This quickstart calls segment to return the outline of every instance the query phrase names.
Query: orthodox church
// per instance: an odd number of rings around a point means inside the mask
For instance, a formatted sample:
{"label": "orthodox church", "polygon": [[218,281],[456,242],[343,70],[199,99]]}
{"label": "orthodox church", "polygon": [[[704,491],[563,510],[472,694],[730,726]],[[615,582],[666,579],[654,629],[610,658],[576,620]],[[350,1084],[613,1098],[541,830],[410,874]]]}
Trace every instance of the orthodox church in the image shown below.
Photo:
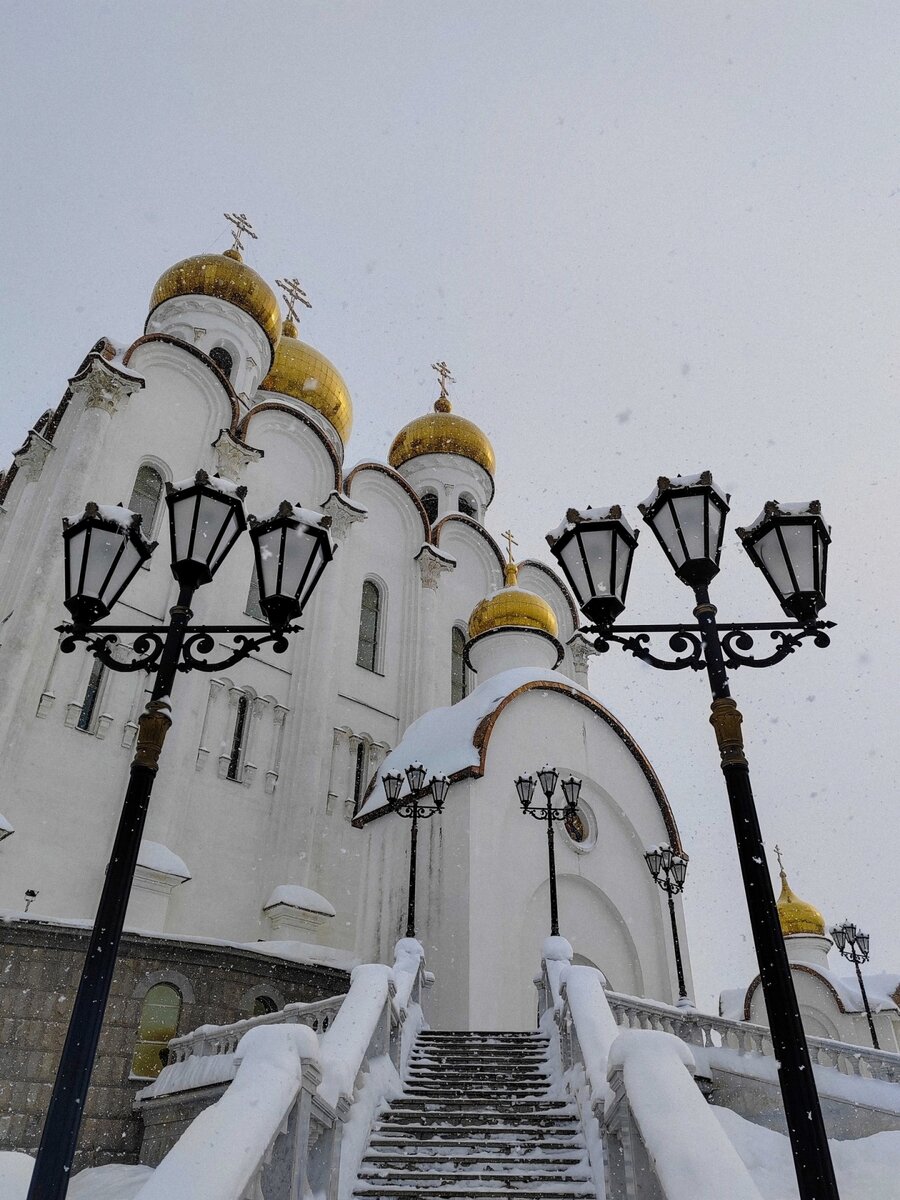
{"label": "orthodox church", "polygon": [[[62,517],[82,512],[87,501],[126,504],[159,547],[122,596],[109,625],[164,624],[177,593],[167,558],[165,485],[204,470],[247,488],[247,512],[264,515],[286,500],[326,513],[337,549],[284,655],[265,646],[226,672],[181,675],[142,844],[87,1130],[99,1162],[128,1136],[132,1097],[163,1067],[169,1038],[210,1022],[222,1024],[342,992],[356,963],[389,962],[406,916],[410,827],[386,802],[385,777],[415,763],[450,783],[442,811],[419,825],[416,932],[428,961],[442,964],[429,1018],[436,1029],[533,1029],[535,955],[549,929],[550,885],[545,832],[521,809],[514,781],[548,764],[582,782],[576,809],[555,830],[559,921],[576,965],[598,968],[611,992],[673,1004],[679,992],[667,899],[646,869],[645,850],[663,844],[685,853],[663,785],[634,737],[588,688],[589,645],[578,631],[579,615],[563,580],[541,560],[504,553],[487,527],[497,472],[487,434],[453,406],[448,368],[439,363],[434,410],[415,416],[394,438],[383,461],[344,462],[354,407],[338,368],[298,335],[296,308],[306,298],[295,280],[283,280],[287,319],[271,286],[243,260],[238,237],[233,250],[190,257],[166,269],[151,290],[144,328],[125,345],[102,338],[89,351],[58,402],[37,420],[0,483],[0,736],[5,778],[0,825],[0,930],[10,968],[0,1002],[22,1030],[1,1071],[12,1117],[4,1148],[34,1148],[120,807],[149,682],[144,671],[111,671],[81,649],[65,654],[52,631],[64,617]],[[264,624],[249,538],[242,538],[194,604],[199,624]],[[795,905],[782,924],[827,986],[825,923],[805,924]],[[759,990],[724,996],[724,1015],[764,1023]],[[823,1017],[810,999],[811,1033],[864,1040],[865,1027]],[[673,904],[688,995],[692,995],[689,941],[678,896]],[[887,997],[881,1019],[885,1044],[896,1050],[896,1005]],[[124,667],[136,657],[133,634],[120,632],[114,653]]]}

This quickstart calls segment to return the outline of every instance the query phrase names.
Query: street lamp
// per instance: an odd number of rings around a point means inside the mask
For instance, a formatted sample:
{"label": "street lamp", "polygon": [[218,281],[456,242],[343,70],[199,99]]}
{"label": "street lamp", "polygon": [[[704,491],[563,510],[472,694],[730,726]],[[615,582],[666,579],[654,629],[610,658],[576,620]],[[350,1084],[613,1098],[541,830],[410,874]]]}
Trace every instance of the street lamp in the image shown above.
{"label": "street lamp", "polygon": [[573,777],[563,780],[561,785],[565,801],[564,807],[554,807],[552,801],[559,775],[556,769],[548,765],[537,772],[538,780],[547,803],[542,806],[532,806],[532,799],[535,787],[535,779],[530,776],[521,776],[514,782],[523,813],[547,822],[548,853],[550,896],[551,936],[559,936],[559,928],[554,836],[554,821],[562,821],[576,815],[581,782]]}
{"label": "street lamp", "polygon": [[[817,619],[825,600],[826,553],[830,538],[817,503],[790,505],[769,502],[755,524],[738,532],[753,562],[760,567],[793,622],[719,624],[708,586],[717,573],[729,498],[705,472],[691,477],[659,478],[657,488],[639,508],[680,580],[694,591],[696,624],[616,626],[614,622],[623,609],[636,538],[617,507],[569,511],[563,524],[547,538],[591,625],[583,632],[596,634],[595,648],[606,653],[614,642],[643,662],[663,670],[706,669],[712,694],[711,721],[715,731],[730,804],[744,886],[774,1048],[801,1200],[839,1200],[823,1120],[768,871],[741,733],[742,716],[729,690],[728,671],[743,666],[759,668],[777,664],[809,637],[819,648],[829,645],[828,629],[834,624]],[[754,654],[754,633],[767,630],[776,646],[767,654]],[[651,639],[666,633],[671,657],[651,653]],[[580,572],[572,544],[580,546],[581,563],[591,565]]]}
{"label": "street lamp", "polygon": [[833,940],[840,954],[846,959],[854,964],[874,1049],[880,1049],[866,990],[859,964],[869,961],[869,935],[859,931],[854,923],[846,921],[843,925],[837,926],[830,931]]}
{"label": "street lamp", "polygon": [[427,790],[434,802],[430,805],[419,801],[425,789],[426,769],[419,763],[414,763],[406,768],[406,777],[410,795],[401,800],[403,777],[400,773],[383,775],[382,781],[386,797],[392,810],[402,817],[411,819],[408,898],[406,938],[415,938],[415,903],[418,821],[441,813],[450,783],[446,776],[432,776]]}
{"label": "street lamp", "polygon": [[647,851],[644,856],[651,874],[658,885],[667,896],[672,933],[679,991],[679,1004],[683,1005],[688,1003],[673,897],[683,891],[687,868],[687,859],[669,846],[661,846]]}
{"label": "street lamp", "polygon": [[[276,654],[288,650],[287,634],[300,628],[287,622],[299,615],[332,552],[328,517],[284,503],[272,517],[259,521],[250,517],[260,583],[260,602],[270,621],[270,627],[191,625],[191,604],[196,588],[208,584],[248,524],[243,505],[246,489],[200,471],[192,479],[167,487],[172,572],[178,584],[178,600],[170,611],[170,624],[159,626],[94,624],[107,615],[155,546],[143,539],[139,516],[120,506],[86,505],[82,515],[64,520],[65,602],[74,622],[60,626],[62,652],[72,653],[80,641],[109,670],[155,672],[150,699],[139,719],[136,749],[112,850],[33,1171],[27,1200],[64,1200],[118,950],[150,796],[165,736],[172,723],[171,693],[179,671],[217,672],[233,665],[269,642]],[[133,636],[134,658],[124,663],[113,655],[118,635]],[[234,644],[221,659],[211,660],[218,635],[231,635]]]}

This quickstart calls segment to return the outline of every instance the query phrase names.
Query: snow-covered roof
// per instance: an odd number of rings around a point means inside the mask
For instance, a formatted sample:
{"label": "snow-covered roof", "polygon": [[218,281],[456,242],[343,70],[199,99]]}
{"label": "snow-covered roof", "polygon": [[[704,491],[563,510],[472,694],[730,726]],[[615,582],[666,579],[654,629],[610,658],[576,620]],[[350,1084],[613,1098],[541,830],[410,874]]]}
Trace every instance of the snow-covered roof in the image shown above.
{"label": "snow-covered roof", "polygon": [[304,910],[322,914],[329,917],[334,917],[337,913],[333,906],[325,897],[311,889],[299,885],[289,884],[283,884],[275,887],[264,906],[265,910],[281,904]]}
{"label": "snow-covered roof", "polygon": [[638,507],[642,513],[651,508],[664,490],[677,490],[691,487],[708,486],[727,504],[730,497],[713,480],[711,473],[707,470],[696,474],[671,477],[660,476],[657,485],[651,493]]}
{"label": "snow-covered roof", "polygon": [[788,516],[821,516],[821,505],[818,500],[806,502],[787,502],[771,501],[767,502],[757,518],[742,530],[743,533],[748,534],[754,531],[770,517],[775,515]]}
{"label": "snow-covered roof", "polygon": [[[842,1009],[848,1013],[863,1012],[865,1008],[860,990],[855,976],[842,976],[817,964],[791,960],[791,966],[821,979],[835,994]],[[865,974],[865,987],[871,1011],[897,1011],[900,994],[900,974],[886,972]],[[758,975],[747,989],[729,989],[721,992],[719,1006],[721,1016],[742,1021],[746,1019],[747,1006],[760,982]]]}
{"label": "snow-covered roof", "polygon": [[192,878],[190,870],[182,859],[164,845],[153,841],[142,839],[138,855],[137,865],[163,874],[174,876],[186,881]]}

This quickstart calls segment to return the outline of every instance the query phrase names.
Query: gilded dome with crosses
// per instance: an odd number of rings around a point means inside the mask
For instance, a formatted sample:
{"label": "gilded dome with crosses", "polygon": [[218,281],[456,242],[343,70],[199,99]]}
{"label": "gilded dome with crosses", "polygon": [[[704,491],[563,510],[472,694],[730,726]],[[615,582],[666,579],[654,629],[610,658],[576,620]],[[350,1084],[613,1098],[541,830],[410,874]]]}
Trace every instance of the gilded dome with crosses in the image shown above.
{"label": "gilded dome with crosses", "polygon": [[558,632],[558,624],[554,611],[546,600],[534,593],[518,586],[518,567],[512,558],[512,546],[515,542],[510,532],[503,535],[508,541],[508,561],[505,567],[505,586],[479,602],[472,611],[468,623],[468,637],[473,639],[486,632],[508,628],[523,628],[539,630],[555,638]]}
{"label": "gilded dome with crosses", "polygon": [[434,405],[434,411],[410,421],[395,437],[388,455],[388,461],[395,469],[418,456],[432,454],[450,454],[464,457],[478,464],[493,478],[496,464],[494,450],[485,434],[472,422],[453,413],[447,390],[447,381],[453,381],[445,362],[432,364],[439,376],[441,393]]}

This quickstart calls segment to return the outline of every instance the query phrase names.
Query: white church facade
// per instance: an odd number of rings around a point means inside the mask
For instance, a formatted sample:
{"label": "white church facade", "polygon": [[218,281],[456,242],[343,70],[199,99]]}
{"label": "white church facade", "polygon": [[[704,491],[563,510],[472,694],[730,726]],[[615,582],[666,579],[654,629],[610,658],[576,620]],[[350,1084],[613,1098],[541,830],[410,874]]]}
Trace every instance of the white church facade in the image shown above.
{"label": "white church facade", "polygon": [[[223,673],[180,676],[130,902],[122,968],[130,970],[108,1071],[119,1095],[135,1093],[164,1062],[165,1037],[147,1034],[149,996],[167,1036],[210,1021],[223,1023],[340,990],[355,963],[390,962],[406,912],[409,827],[385,802],[382,777],[415,762],[451,780],[444,811],[419,826],[417,932],[428,960],[444,964],[430,1017],[435,1029],[533,1030],[535,953],[548,931],[549,885],[545,831],[521,812],[514,779],[547,763],[582,781],[577,818],[558,825],[555,842],[561,929],[579,964],[600,969],[611,992],[673,1004],[679,993],[667,902],[646,868],[644,850],[664,843],[685,852],[663,786],[635,738],[587,687],[588,646],[571,596],[557,572],[534,558],[512,564],[485,525],[495,486],[495,456],[486,433],[452,409],[443,372],[434,411],[416,417],[396,435],[383,461],[344,462],[353,404],[339,372],[319,351],[300,341],[292,311],[284,322],[273,289],[234,251],[188,258],[163,272],[152,293],[144,331],[127,346],[101,339],[88,353],[61,400],[37,421],[0,483],[0,740],[6,783],[0,808],[0,907],[8,914],[1,933],[21,950],[21,978],[47,993],[40,1019],[19,1011],[10,993],[8,1016],[40,1025],[8,1061],[36,1087],[1,1148],[30,1149],[55,1065],[47,1022],[62,1036],[67,1007],[48,962],[65,938],[76,938],[94,914],[148,687],[147,674],[108,671],[81,649],[65,655],[53,630],[63,618],[61,516],[82,512],[85,502],[122,503],[142,514],[144,531],[161,544],[118,603],[109,624],[164,624],[177,590],[167,565],[165,485],[203,470],[247,487],[247,511],[265,515],[286,499],[328,514],[337,551],[283,656],[265,647]],[[261,625],[249,538],[242,538],[194,605],[198,623]],[[856,1014],[822,1027],[823,1036],[866,1039]],[[688,934],[679,897],[674,900],[688,994],[693,995]],[[887,1049],[897,1049],[896,1005],[889,998],[880,1017]],[[753,986],[742,998],[740,1020],[764,1022]],[[115,652],[125,664],[134,656],[133,637],[121,634]],[[78,946],[67,942],[70,997]],[[803,944],[803,956],[827,953],[827,946]]]}

